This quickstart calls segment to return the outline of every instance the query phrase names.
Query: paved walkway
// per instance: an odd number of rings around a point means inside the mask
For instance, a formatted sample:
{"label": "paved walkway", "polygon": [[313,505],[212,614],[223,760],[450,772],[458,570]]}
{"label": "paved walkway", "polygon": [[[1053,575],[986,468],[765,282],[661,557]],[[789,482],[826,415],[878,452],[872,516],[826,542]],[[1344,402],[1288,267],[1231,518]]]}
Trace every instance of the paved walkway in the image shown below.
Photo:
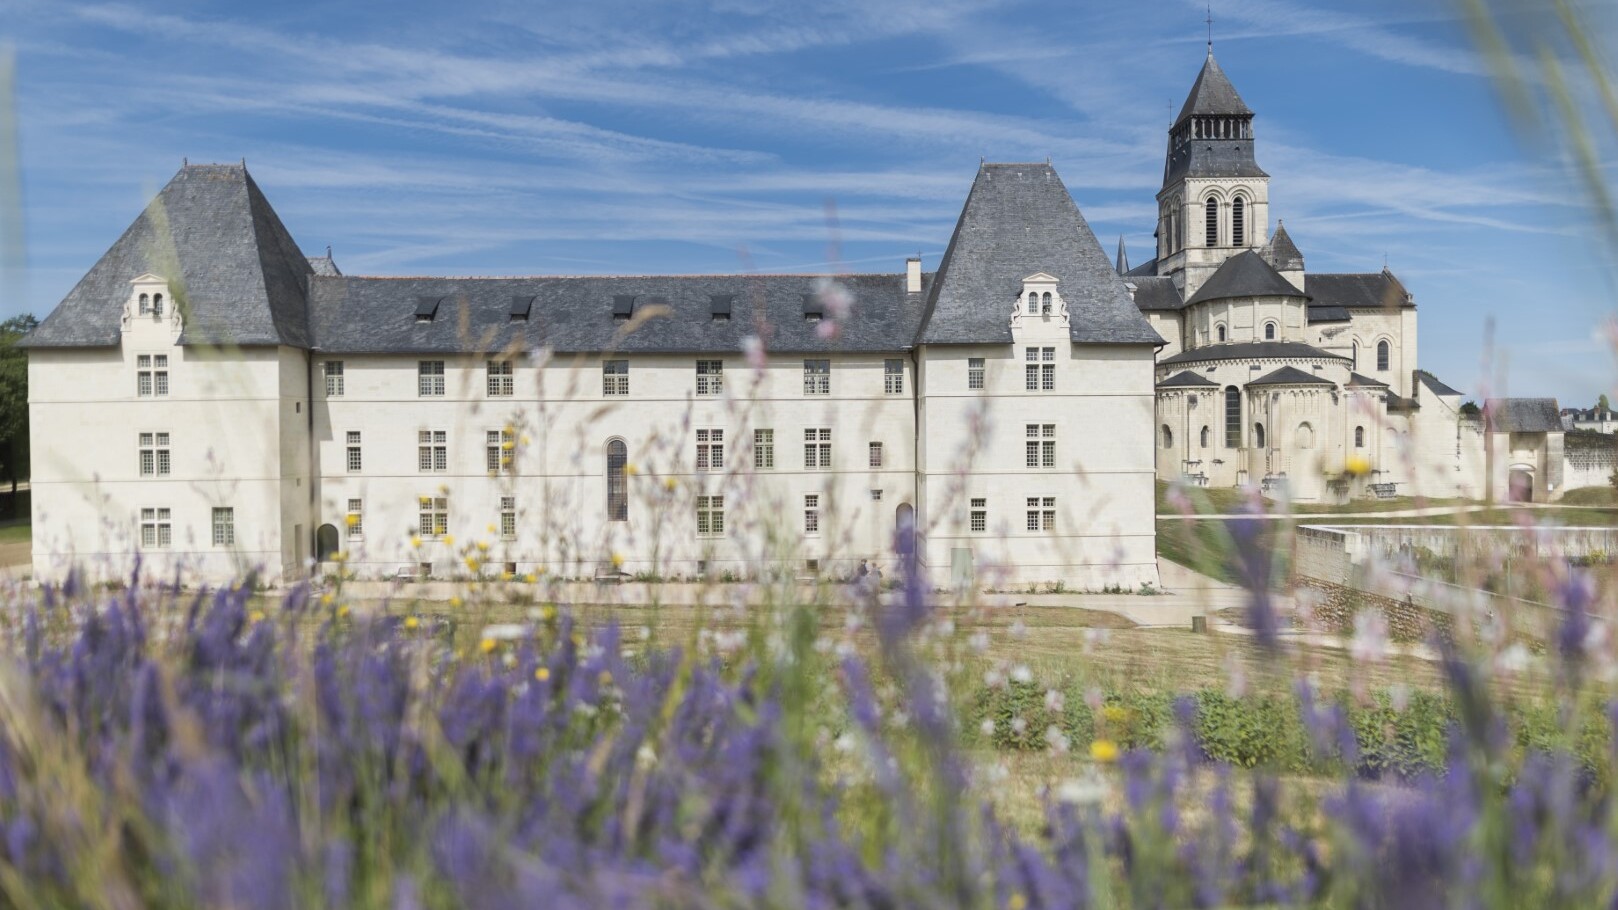
{"label": "paved walkway", "polygon": [[1182,520],[1201,520],[1226,521],[1247,518],[1267,520],[1293,519],[1297,521],[1329,524],[1334,520],[1344,519],[1373,520],[1387,518],[1408,518],[1453,515],[1508,509],[1524,509],[1545,512],[1612,509],[1612,506],[1563,505],[1554,503],[1512,503],[1508,504],[1476,504],[1439,506],[1383,511],[1301,512],[1286,512],[1254,514],[1229,513],[1205,514],[1160,513],[1157,517],[1159,521]]}

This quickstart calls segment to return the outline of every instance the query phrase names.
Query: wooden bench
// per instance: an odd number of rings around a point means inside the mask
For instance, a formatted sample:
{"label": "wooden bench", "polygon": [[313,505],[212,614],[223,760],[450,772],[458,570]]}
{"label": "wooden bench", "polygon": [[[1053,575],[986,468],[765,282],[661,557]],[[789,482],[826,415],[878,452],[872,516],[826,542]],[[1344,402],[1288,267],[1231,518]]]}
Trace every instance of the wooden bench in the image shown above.
{"label": "wooden bench", "polygon": [[1396,489],[1397,483],[1374,483],[1369,485],[1370,490],[1378,499],[1389,499],[1394,498],[1397,494]]}
{"label": "wooden bench", "polygon": [[417,581],[421,579],[418,573],[418,567],[414,564],[406,564],[398,567],[393,577],[395,581]]}

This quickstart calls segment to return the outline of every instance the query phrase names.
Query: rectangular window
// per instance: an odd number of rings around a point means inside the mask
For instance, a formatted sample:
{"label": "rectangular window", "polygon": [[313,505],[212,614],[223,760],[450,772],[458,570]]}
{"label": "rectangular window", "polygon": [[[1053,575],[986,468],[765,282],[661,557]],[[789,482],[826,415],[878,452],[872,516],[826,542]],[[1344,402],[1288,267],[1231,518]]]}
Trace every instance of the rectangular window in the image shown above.
{"label": "rectangular window", "polygon": [[804,360],[804,395],[829,395],[830,360]]}
{"label": "rectangular window", "polygon": [[1039,377],[1038,348],[1026,348],[1025,381],[1025,391],[1037,391],[1039,387]]}
{"label": "rectangular window", "polygon": [[1055,497],[1029,497],[1025,500],[1027,505],[1026,520],[1026,530],[1031,531],[1053,531],[1055,524]]}
{"label": "rectangular window", "polygon": [[362,468],[361,437],[360,431],[348,431],[346,435],[346,470],[351,473],[360,472]]}
{"label": "rectangular window", "polygon": [[1041,387],[1042,391],[1054,391],[1055,359],[1055,347],[1044,347],[1042,351],[1042,380]]}
{"label": "rectangular window", "polygon": [[773,429],[755,429],[754,434],[754,469],[771,470],[774,466]]}
{"label": "rectangular window", "polygon": [[349,539],[354,540],[362,539],[364,535],[363,516],[363,500],[356,498],[347,499],[347,507],[345,519]]}
{"label": "rectangular window", "polygon": [[968,390],[982,390],[985,386],[985,358],[970,358],[968,364]]}
{"label": "rectangular window", "polygon": [[883,466],[883,444],[880,442],[869,442],[869,467],[875,468],[879,468]]}
{"label": "rectangular window", "polygon": [[820,514],[819,507],[819,494],[805,494],[804,499],[804,530],[807,535],[818,535]]}
{"label": "rectangular window", "polygon": [[883,490],[879,489],[872,489],[870,492],[872,501],[881,501],[883,497]]}
{"label": "rectangular window", "polygon": [[696,460],[696,470],[700,472],[722,470],[724,465],[723,429],[697,429],[696,434],[697,445]]}
{"label": "rectangular window", "polygon": [[441,537],[448,533],[447,497],[419,497],[418,503],[419,509],[418,534],[425,538],[434,538]]}
{"label": "rectangular window", "polygon": [[170,508],[141,508],[141,546],[153,548],[168,548],[172,541],[171,515]]}
{"label": "rectangular window", "polygon": [[139,434],[139,471],[141,476],[169,476],[171,468],[170,434],[166,432],[146,432]]}
{"label": "rectangular window", "polygon": [[1025,464],[1027,468],[1055,468],[1055,424],[1027,424],[1026,429],[1026,455]]}
{"label": "rectangular window", "polygon": [[233,507],[213,507],[212,512],[212,537],[214,546],[233,546],[235,543]]}
{"label": "rectangular window", "polygon": [[447,431],[421,430],[418,434],[418,467],[420,472],[442,472],[447,470]]}
{"label": "rectangular window", "polygon": [[985,532],[987,528],[986,509],[986,498],[974,498],[970,500],[969,527],[972,532]]}
{"label": "rectangular window", "polygon": [[345,386],[344,381],[344,361],[326,361],[324,365],[325,389],[327,397],[340,397],[344,395]]}
{"label": "rectangular window", "polygon": [[514,377],[513,366],[510,361],[488,360],[486,364],[486,392],[489,397],[508,397],[514,395]]}
{"label": "rectangular window", "polygon": [[629,395],[629,379],[628,360],[606,360],[602,361],[603,383],[603,395]]}
{"label": "rectangular window", "polygon": [[169,390],[168,375],[168,355],[137,355],[137,392],[140,397],[161,396],[167,395]]}
{"label": "rectangular window", "polygon": [[500,507],[500,520],[499,524],[501,537],[506,540],[514,540],[517,534],[517,518],[515,497],[502,497]]}
{"label": "rectangular window", "polygon": [[804,434],[804,469],[831,468],[831,428],[807,428]]}
{"label": "rectangular window", "polygon": [[486,470],[491,475],[509,475],[513,472],[515,439],[514,431],[498,430],[488,430],[486,434]]}
{"label": "rectangular window", "polygon": [[701,396],[717,396],[721,394],[723,389],[723,362],[719,360],[697,360],[696,365],[696,395]]}
{"label": "rectangular window", "polygon": [[902,394],[904,390],[904,361],[900,359],[884,359],[884,388],[885,394]]}
{"label": "rectangular window", "polygon": [[723,535],[725,529],[723,496],[697,496],[696,500],[697,520],[697,532],[699,536],[718,536]]}
{"label": "rectangular window", "polygon": [[445,361],[427,361],[418,361],[418,395],[423,397],[444,396],[446,391],[445,376]]}

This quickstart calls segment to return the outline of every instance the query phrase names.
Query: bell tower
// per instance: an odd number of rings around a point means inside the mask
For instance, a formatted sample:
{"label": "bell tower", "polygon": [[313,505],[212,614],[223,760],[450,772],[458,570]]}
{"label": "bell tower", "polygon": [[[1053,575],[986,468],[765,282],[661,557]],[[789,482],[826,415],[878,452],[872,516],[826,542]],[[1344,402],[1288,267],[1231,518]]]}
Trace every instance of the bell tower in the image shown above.
{"label": "bell tower", "polygon": [[1253,111],[1245,104],[1216,61],[1210,44],[1206,60],[1169,132],[1163,184],[1159,193],[1158,274],[1170,276],[1188,299],[1226,259],[1245,250],[1262,248],[1267,240],[1269,176],[1257,166],[1254,153]]}

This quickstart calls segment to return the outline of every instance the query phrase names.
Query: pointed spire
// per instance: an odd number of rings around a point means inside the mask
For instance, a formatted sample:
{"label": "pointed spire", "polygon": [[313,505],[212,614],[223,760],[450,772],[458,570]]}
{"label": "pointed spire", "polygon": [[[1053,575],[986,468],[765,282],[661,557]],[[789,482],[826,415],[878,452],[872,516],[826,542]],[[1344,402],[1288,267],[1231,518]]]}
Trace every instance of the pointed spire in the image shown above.
{"label": "pointed spire", "polygon": [[1124,236],[1120,233],[1117,250],[1115,269],[1119,275],[1126,275],[1130,269]]}
{"label": "pointed spire", "polygon": [[1210,44],[1208,55],[1196,79],[1176,120],[1176,124],[1190,116],[1198,115],[1250,116],[1254,113],[1241,98],[1213,55]]}
{"label": "pointed spire", "polygon": [[1279,271],[1304,270],[1304,258],[1284,227],[1284,222],[1278,220],[1276,229],[1263,251],[1263,257],[1271,266]]}

